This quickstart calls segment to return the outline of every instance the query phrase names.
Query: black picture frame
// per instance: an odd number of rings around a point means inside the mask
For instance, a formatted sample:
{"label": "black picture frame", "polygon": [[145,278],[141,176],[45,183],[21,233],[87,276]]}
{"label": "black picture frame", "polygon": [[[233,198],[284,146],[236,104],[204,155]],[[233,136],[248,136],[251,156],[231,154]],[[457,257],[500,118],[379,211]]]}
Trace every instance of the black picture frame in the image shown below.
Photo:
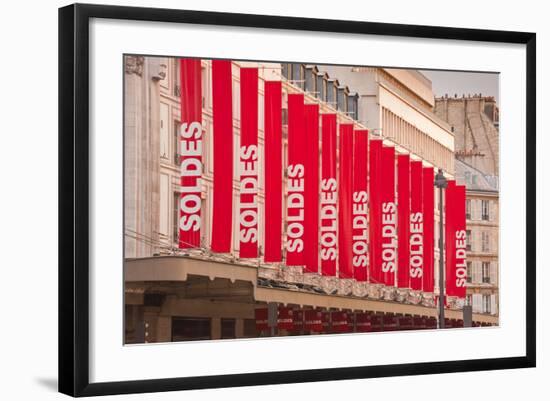
{"label": "black picture frame", "polygon": [[[79,4],[59,8],[59,294],[59,391],[72,396],[87,396],[196,389],[336,380],[534,367],[536,363],[536,295],[535,291],[536,271],[536,169],[536,34],[532,33],[349,21],[163,9]],[[89,100],[89,23],[91,18],[150,21],[258,28],[268,28],[409,37],[524,44],[526,48],[526,145],[527,153],[526,200],[527,204],[526,217],[526,351],[524,356],[515,357],[390,365],[305,370],[112,382],[90,383],[89,374],[89,202],[90,189],[88,180],[89,166]]]}

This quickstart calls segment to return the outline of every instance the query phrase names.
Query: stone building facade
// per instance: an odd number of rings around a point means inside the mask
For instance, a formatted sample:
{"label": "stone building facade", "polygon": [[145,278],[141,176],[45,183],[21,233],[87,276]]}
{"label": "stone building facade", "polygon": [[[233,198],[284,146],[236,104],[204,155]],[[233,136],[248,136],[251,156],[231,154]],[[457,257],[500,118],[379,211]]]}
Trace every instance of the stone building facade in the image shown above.
{"label": "stone building facade", "polygon": [[462,161],[456,160],[456,179],[458,183],[466,186],[467,248],[467,301],[473,308],[473,312],[498,315],[499,305],[499,198],[498,181],[491,176],[487,176],[478,170]]}
{"label": "stone building facade", "polygon": [[488,176],[499,176],[499,110],[495,98],[487,96],[475,95],[449,97],[448,95],[435,99],[434,112],[442,119],[448,122],[455,137],[455,156]]}

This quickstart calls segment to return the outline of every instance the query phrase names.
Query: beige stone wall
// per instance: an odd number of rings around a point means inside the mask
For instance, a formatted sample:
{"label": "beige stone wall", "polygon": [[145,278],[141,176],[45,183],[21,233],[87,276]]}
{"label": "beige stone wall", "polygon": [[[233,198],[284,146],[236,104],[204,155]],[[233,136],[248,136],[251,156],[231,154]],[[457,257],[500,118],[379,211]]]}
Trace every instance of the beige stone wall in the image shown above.
{"label": "beige stone wall", "polygon": [[451,98],[445,97],[436,99],[435,112],[439,117],[448,122],[454,132],[455,138],[455,152],[458,157],[487,175],[499,176],[499,145],[498,114],[495,102],[493,98],[477,96],[469,96],[471,97]]}
{"label": "beige stone wall", "polygon": [[[471,249],[467,255],[467,260],[470,264],[471,280],[467,286],[467,293],[471,298],[474,312],[499,314],[499,299],[498,295],[499,283],[499,200],[497,192],[486,193],[471,191],[467,191],[467,201],[470,205],[471,214],[467,221],[467,228],[470,232]],[[488,208],[488,219],[484,221],[482,207],[483,202],[487,202]],[[489,278],[484,280],[484,263],[487,268],[485,274]]]}

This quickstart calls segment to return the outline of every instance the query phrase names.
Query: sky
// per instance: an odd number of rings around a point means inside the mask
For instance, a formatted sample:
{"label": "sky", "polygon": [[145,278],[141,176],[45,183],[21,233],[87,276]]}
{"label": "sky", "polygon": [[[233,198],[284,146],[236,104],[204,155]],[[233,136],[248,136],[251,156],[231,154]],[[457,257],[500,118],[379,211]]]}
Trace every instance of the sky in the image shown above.
{"label": "sky", "polygon": [[484,96],[494,96],[498,105],[499,101],[499,73],[493,73],[463,72],[449,71],[425,70],[420,71],[431,80],[434,95],[438,97],[448,94],[450,97],[454,97],[455,93],[460,97],[464,95],[481,93]]}

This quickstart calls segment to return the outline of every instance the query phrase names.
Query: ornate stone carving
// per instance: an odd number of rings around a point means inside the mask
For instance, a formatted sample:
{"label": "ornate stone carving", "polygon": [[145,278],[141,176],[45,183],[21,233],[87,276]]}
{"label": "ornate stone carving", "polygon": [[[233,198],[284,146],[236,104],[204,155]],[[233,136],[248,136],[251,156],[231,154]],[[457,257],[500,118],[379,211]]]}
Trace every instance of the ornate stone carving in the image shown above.
{"label": "ornate stone carving", "polygon": [[368,292],[368,288],[367,283],[354,281],[353,283],[352,290],[353,295],[359,297],[364,297],[366,296]]}
{"label": "ornate stone carving", "polygon": [[379,284],[371,284],[368,288],[368,297],[374,299],[380,299],[381,297],[381,285]]}
{"label": "ornate stone carving", "polygon": [[332,277],[322,276],[321,283],[321,287],[325,293],[330,294],[334,294],[338,289],[338,285],[339,279],[335,277]]}
{"label": "ornate stone carving", "polygon": [[143,73],[144,57],[145,56],[125,56],[125,72],[128,74],[135,74],[141,77]]}
{"label": "ornate stone carving", "polygon": [[407,302],[411,304],[415,305],[419,304],[422,300],[422,296],[421,292],[417,291],[410,291],[407,300]]}
{"label": "ornate stone carving", "polygon": [[352,292],[353,280],[351,279],[340,279],[339,283],[338,294],[341,295],[350,295]]}
{"label": "ornate stone carving", "polygon": [[421,301],[422,305],[428,307],[435,307],[435,298],[434,294],[430,293],[424,293]]}

